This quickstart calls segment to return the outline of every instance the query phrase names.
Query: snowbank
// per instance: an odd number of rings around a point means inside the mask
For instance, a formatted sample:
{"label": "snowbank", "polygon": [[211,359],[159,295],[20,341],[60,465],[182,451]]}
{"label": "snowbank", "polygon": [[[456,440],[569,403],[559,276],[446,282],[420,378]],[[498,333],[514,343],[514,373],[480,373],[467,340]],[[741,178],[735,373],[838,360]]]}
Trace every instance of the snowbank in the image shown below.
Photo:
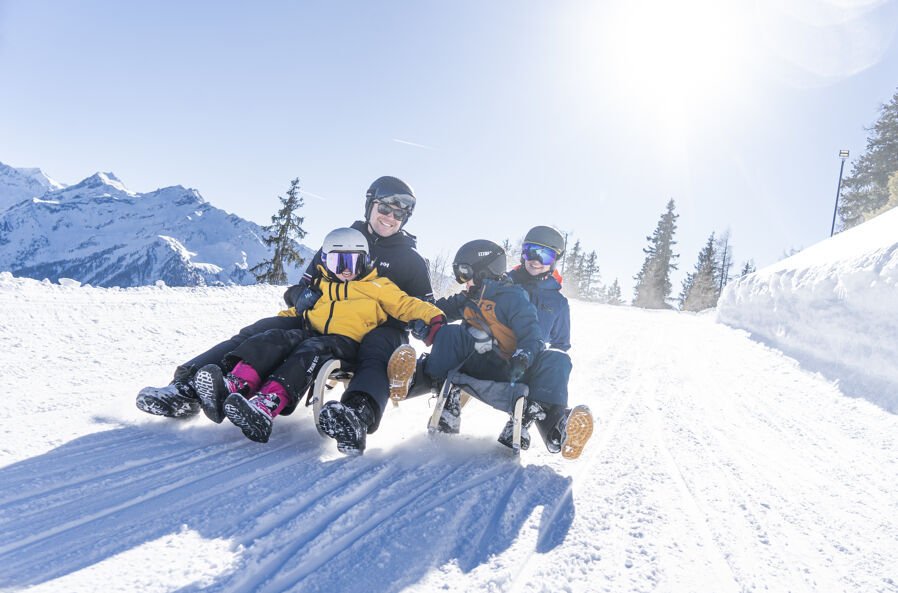
{"label": "snowbank", "polygon": [[795,358],[804,366],[836,381],[846,395],[864,398],[898,414],[898,208],[861,225],[819,243],[793,256],[729,284],[721,296],[718,306],[718,321],[751,332],[753,336]]}

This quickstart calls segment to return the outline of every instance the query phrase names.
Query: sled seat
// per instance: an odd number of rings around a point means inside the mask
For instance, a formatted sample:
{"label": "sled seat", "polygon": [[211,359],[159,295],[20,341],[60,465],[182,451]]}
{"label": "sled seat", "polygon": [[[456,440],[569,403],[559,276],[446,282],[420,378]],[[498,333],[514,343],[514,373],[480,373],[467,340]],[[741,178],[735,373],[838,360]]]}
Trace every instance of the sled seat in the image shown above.
{"label": "sled seat", "polygon": [[513,430],[512,453],[516,456],[520,455],[521,430],[523,410],[529,391],[528,385],[520,383],[513,384],[505,382],[498,382],[474,378],[459,371],[451,371],[437,397],[433,413],[428,424],[428,433],[433,435],[437,432],[440,419],[446,399],[451,391],[457,388],[460,392],[460,404],[463,408],[471,399],[476,399],[492,407],[509,413],[513,420]]}
{"label": "sled seat", "polygon": [[318,425],[318,419],[324,402],[328,399],[331,392],[338,384],[342,384],[343,389],[346,389],[354,375],[354,369],[356,365],[337,359],[330,359],[323,363],[317,372],[307,396],[306,405],[312,407],[314,423],[319,432],[324,436]]}

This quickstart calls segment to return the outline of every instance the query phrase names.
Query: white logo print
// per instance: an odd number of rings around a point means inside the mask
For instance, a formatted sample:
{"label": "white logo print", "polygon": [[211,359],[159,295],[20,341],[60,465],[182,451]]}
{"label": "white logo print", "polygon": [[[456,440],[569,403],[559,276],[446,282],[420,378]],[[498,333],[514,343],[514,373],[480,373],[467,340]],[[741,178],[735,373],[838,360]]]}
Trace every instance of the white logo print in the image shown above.
{"label": "white logo print", "polygon": [[491,253],[490,251],[486,251],[484,252],[478,252],[478,257],[484,257],[490,255]]}

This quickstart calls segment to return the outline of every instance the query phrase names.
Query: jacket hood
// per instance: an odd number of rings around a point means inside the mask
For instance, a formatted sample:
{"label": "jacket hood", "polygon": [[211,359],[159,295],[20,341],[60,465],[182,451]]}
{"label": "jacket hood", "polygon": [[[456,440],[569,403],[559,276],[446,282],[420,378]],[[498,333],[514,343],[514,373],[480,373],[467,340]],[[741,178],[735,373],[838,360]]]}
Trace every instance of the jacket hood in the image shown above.
{"label": "jacket hood", "polygon": [[561,290],[563,284],[563,280],[561,275],[557,269],[543,279],[538,279],[531,275],[519,264],[508,274],[516,284],[535,286],[541,289],[548,290]]}

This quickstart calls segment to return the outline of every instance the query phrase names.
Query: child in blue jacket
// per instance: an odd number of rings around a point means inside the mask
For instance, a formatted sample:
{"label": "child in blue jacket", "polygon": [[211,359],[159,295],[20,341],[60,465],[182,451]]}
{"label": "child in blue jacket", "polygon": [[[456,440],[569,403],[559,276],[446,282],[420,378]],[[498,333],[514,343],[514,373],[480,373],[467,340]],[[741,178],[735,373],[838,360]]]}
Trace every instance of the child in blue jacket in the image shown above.
{"label": "child in blue jacket", "polygon": [[[463,323],[429,329],[426,343],[433,343],[432,352],[421,361],[417,373],[414,368],[405,376],[391,376],[392,383],[407,386],[414,372],[418,381],[425,382],[424,375],[443,381],[454,368],[475,378],[501,382],[522,382],[529,386],[529,395],[523,419],[524,428],[535,420],[547,418],[547,412],[557,408],[567,412],[567,382],[571,367],[569,358],[556,356],[555,351],[546,349],[537,312],[525,291],[505,276],[506,257],[503,249],[492,241],[478,240],[462,245],[455,257],[453,268],[457,281],[465,284],[465,291],[435,302],[450,321],[464,319]],[[578,457],[592,432],[592,416],[586,406],[579,406],[554,419],[554,425],[546,427],[544,439],[550,452],[561,452],[568,458]],[[446,432],[458,432],[460,405],[456,394],[446,401],[439,428]],[[511,447],[511,431],[507,426],[498,440]],[[522,430],[521,448],[529,447],[529,436]]]}

